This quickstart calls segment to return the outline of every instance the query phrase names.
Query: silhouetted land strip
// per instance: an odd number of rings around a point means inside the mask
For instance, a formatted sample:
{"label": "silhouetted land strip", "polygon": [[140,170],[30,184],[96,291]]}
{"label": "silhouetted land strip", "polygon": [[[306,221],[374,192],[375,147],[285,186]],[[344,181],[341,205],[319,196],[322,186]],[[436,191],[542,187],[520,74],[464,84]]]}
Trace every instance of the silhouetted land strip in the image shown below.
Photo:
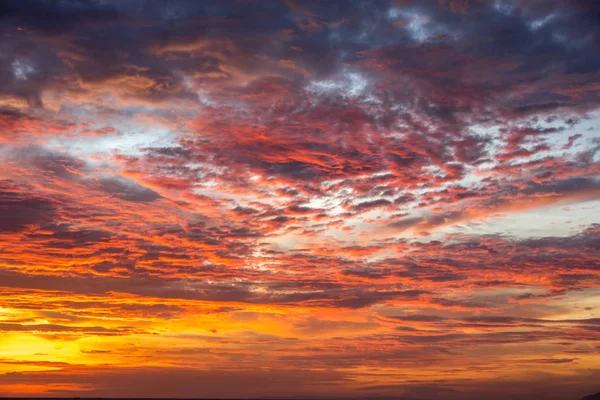
{"label": "silhouetted land strip", "polygon": [[[419,400],[415,398],[397,397],[392,396],[378,397],[329,397],[325,396],[321,397],[314,396],[304,397],[283,397],[241,398],[236,399],[230,398],[151,398],[147,397],[143,398],[131,398],[109,397],[62,397],[40,396],[38,397],[0,397],[0,400]],[[600,392],[589,395],[582,398],[579,400],[600,400]]]}
{"label": "silhouetted land strip", "polygon": [[581,399],[582,400],[600,400],[600,392],[598,392],[598,393],[586,396]]}

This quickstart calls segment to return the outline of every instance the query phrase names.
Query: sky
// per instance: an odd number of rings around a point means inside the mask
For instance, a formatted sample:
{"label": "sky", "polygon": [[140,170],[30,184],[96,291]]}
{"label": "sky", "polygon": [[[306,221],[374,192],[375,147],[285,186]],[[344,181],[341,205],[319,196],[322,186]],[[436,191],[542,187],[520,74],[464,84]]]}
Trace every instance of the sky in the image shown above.
{"label": "sky", "polygon": [[189,397],[338,397],[471,400],[575,399],[600,390],[600,5],[586,0],[279,1],[89,0],[5,0],[0,2],[0,396]]}

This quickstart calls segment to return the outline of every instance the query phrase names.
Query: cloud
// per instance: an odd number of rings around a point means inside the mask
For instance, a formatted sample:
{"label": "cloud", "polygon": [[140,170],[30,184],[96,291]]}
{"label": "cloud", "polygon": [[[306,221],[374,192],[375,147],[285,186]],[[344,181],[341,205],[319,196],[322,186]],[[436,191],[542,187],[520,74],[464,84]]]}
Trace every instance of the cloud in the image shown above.
{"label": "cloud", "polygon": [[4,232],[18,232],[24,230],[30,226],[39,225],[53,221],[57,214],[57,204],[51,200],[35,194],[28,191],[26,187],[20,186],[16,182],[8,180],[2,180],[0,183],[1,187],[0,204],[0,230]]}
{"label": "cloud", "polygon": [[52,1],[6,1],[0,5],[0,317],[0,348],[10,350],[0,361],[0,393],[73,396],[186,397],[359,396],[366,391],[376,396],[472,398],[569,397],[573,381],[588,389],[597,382],[597,357],[599,261],[598,201],[599,197],[599,37],[597,7],[589,2],[387,1],[308,1],[108,2]]}
{"label": "cloud", "polygon": [[107,177],[105,178],[100,178],[97,187],[108,194],[123,200],[134,202],[150,202],[160,198],[160,195],[152,190],[144,187],[132,181],[118,177]]}

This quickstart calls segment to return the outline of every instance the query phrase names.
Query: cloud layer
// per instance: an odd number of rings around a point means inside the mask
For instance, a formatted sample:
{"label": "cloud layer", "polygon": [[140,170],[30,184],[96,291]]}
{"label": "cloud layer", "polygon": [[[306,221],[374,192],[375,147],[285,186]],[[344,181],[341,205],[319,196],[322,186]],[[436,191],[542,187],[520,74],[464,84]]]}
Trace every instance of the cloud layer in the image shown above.
{"label": "cloud layer", "polygon": [[3,1],[0,11],[0,395],[129,397],[366,396],[465,399],[577,398],[597,390],[600,343],[600,101],[600,9],[588,1],[213,1],[79,2],[81,1]]}

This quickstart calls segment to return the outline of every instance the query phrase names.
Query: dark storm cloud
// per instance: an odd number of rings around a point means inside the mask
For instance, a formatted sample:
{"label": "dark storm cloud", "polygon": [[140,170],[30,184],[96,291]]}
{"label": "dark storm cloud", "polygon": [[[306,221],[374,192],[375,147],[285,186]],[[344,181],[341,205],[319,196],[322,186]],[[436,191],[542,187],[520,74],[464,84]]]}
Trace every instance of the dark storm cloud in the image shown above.
{"label": "dark storm cloud", "polygon": [[558,194],[575,192],[579,192],[587,190],[596,190],[600,189],[600,183],[598,180],[589,178],[572,178],[568,179],[565,179],[542,184],[538,184],[532,181],[523,192],[528,195],[535,194]]}
{"label": "dark storm cloud", "polygon": [[39,195],[13,181],[7,180],[0,180],[0,231],[7,232],[17,232],[32,226],[37,226],[47,223],[52,222],[57,215],[58,211],[58,204],[54,201]]}
{"label": "dark storm cloud", "polygon": [[31,233],[27,236],[28,240],[42,242],[49,249],[60,249],[79,248],[107,241],[112,235],[110,232],[102,230],[86,229],[80,229],[73,227],[66,222],[61,224],[49,224],[40,226],[40,232]]}
{"label": "dark storm cloud", "polygon": [[100,178],[97,184],[97,188],[112,196],[114,196],[120,199],[133,202],[150,202],[160,198],[159,194],[148,188],[142,186],[132,181],[119,177],[108,177],[104,178]]}
{"label": "dark storm cloud", "polygon": [[384,207],[389,205],[393,203],[392,202],[388,200],[384,199],[380,199],[378,200],[377,200],[361,202],[353,206],[352,208],[356,211],[360,212],[367,211],[381,207]]}

